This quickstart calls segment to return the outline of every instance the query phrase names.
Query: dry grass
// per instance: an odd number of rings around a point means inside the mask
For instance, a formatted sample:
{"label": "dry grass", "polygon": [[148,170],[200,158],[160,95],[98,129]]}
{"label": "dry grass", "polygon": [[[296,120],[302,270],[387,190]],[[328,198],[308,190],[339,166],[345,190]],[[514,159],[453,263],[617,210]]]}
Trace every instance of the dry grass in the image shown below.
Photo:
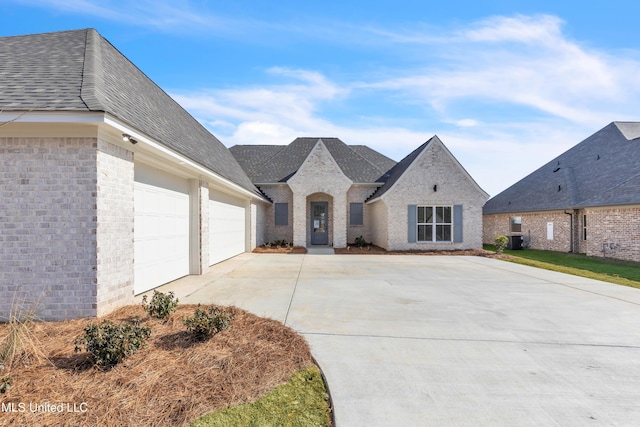
{"label": "dry grass", "polygon": [[[35,323],[30,325],[31,334],[38,339],[43,354],[32,352],[16,360],[9,373],[14,384],[8,393],[0,395],[0,401],[6,409],[11,402],[17,410],[21,402],[26,407],[24,412],[2,412],[0,418],[0,425],[31,426],[36,425],[59,426],[84,426],[107,425],[130,426],[165,425],[177,426],[186,425],[197,418],[214,410],[252,401],[286,381],[296,372],[314,364],[307,342],[300,335],[276,321],[255,316],[240,309],[231,308],[235,316],[229,328],[203,343],[194,341],[186,332],[182,320],[193,313],[195,306],[181,305],[167,322],[150,318],[139,305],[126,307],[104,317],[114,321],[123,321],[139,316],[142,325],[151,327],[152,335],[146,347],[109,371],[101,371],[92,367],[87,353],[74,353],[74,340],[91,320],[85,319],[63,322]],[[30,405],[46,403],[53,405],[68,404],[86,412],[43,413],[30,411]],[[9,324],[1,324],[0,338],[6,337],[10,331]]]}

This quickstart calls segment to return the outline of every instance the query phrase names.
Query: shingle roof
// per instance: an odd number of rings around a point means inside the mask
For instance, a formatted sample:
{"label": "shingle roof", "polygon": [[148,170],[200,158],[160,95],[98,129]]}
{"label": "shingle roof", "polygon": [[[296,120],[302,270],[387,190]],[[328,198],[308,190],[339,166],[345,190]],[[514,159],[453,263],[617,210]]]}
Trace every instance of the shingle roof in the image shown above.
{"label": "shingle roof", "polygon": [[224,145],[105,39],[93,29],[0,38],[0,110],[11,111],[58,111],[77,112],[96,111],[108,113],[170,148],[255,194],[260,194],[235,159]]}
{"label": "shingle roof", "polygon": [[322,138],[305,137],[296,139],[287,146],[269,146],[251,145],[233,146],[230,150],[255,184],[285,182],[294,175],[319,140],[323,142],[334,159],[345,175],[355,183],[371,183],[378,182],[388,169],[394,165],[394,161],[368,148],[364,149],[360,146],[349,146],[337,138]]}
{"label": "shingle roof", "polygon": [[389,158],[365,145],[349,145],[350,148],[360,155],[366,159],[380,170],[387,171],[395,166],[397,162]]}
{"label": "shingle roof", "polygon": [[613,122],[494,197],[486,203],[483,210],[484,214],[537,211],[565,209],[581,207],[640,203],[640,134],[640,123],[632,122]]}
{"label": "shingle roof", "polygon": [[439,137],[434,136],[403,159],[381,177],[381,181],[383,181],[384,185],[371,195],[368,200],[372,200],[380,197],[388,191],[393,185],[406,171],[409,167],[431,142]]}

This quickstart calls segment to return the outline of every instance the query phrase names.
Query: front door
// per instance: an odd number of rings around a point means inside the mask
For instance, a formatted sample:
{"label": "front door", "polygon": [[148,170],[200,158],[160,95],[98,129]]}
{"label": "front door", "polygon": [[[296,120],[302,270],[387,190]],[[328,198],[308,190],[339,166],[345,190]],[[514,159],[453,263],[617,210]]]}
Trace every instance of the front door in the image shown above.
{"label": "front door", "polygon": [[328,245],[328,202],[311,202],[311,245]]}

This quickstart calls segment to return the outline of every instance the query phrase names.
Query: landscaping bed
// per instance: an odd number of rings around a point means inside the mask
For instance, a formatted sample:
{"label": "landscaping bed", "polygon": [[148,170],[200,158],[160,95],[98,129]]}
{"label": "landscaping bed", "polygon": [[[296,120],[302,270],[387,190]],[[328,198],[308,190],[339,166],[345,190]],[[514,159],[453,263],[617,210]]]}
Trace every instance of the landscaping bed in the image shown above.
{"label": "landscaping bed", "polygon": [[372,255],[450,255],[475,256],[488,256],[491,254],[484,250],[440,250],[436,251],[432,250],[412,250],[392,251],[388,251],[378,246],[371,244],[361,247],[355,245],[344,248],[333,249],[336,254],[354,254],[359,255],[363,254]]}
{"label": "landscaping bed", "polygon": [[291,247],[280,247],[274,246],[268,247],[264,246],[260,246],[255,248],[252,252],[255,253],[275,253],[298,254],[307,254],[307,249],[303,247],[299,247],[295,246]]}
{"label": "landscaping bed", "polygon": [[[258,317],[238,308],[227,308],[233,319],[228,327],[206,341],[195,340],[185,329],[183,320],[193,314],[196,305],[181,305],[166,321],[149,317],[140,306],[128,306],[100,319],[82,319],[63,322],[34,322],[29,325],[29,332],[23,339],[23,348],[13,360],[12,365],[0,371],[0,377],[11,377],[11,388],[0,396],[3,410],[0,416],[0,425],[31,426],[35,425],[78,426],[111,425],[134,426],[159,425],[184,426],[212,411],[254,401],[275,388],[286,383],[297,372],[315,366],[309,347],[304,338],[275,320]],[[110,369],[97,369],[86,351],[74,352],[74,342],[87,325],[108,319],[116,323],[139,319],[139,325],[152,329],[146,346]],[[0,324],[0,343],[8,335],[10,324]]]}

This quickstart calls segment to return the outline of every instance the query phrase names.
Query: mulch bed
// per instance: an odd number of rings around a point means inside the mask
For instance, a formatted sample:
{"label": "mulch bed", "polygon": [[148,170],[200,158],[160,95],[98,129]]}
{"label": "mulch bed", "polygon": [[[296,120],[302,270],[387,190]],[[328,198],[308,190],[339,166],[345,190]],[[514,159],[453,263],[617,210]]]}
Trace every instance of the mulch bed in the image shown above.
{"label": "mulch bed", "polygon": [[[146,347],[109,371],[101,371],[91,365],[88,353],[74,353],[74,339],[83,334],[85,325],[97,319],[84,319],[62,322],[40,322],[32,325],[32,336],[36,339],[38,352],[28,348],[8,370],[0,371],[0,377],[11,375],[13,385],[7,393],[0,395],[3,408],[14,408],[17,412],[5,410],[0,414],[0,425],[23,426],[45,425],[50,426],[89,426],[102,425],[135,426],[163,425],[184,426],[203,415],[218,409],[252,401],[285,382],[297,371],[311,366],[314,362],[308,345],[304,338],[275,320],[258,317],[238,308],[226,308],[235,314],[230,327],[205,342],[196,342],[187,332],[181,320],[193,314],[196,305],[180,305],[167,322],[151,318],[138,306],[127,306],[103,318],[118,322],[139,317],[142,325],[151,327],[152,334]],[[0,344],[7,334],[8,326],[0,323]],[[48,412],[53,408],[62,408],[63,412]],[[42,404],[41,411],[30,412]]]}
{"label": "mulch bed", "polygon": [[375,255],[423,255],[432,256],[441,255],[482,256],[487,257],[492,255],[494,253],[483,250],[450,250],[430,251],[414,250],[392,251],[388,251],[376,245],[368,245],[364,247],[352,246],[345,248],[334,249],[336,254]]}
{"label": "mulch bed", "polygon": [[252,252],[255,253],[275,253],[298,254],[306,254],[308,250],[304,247],[300,247],[296,246],[287,248],[285,247],[276,247],[274,246],[270,247],[260,246],[255,248]]}

